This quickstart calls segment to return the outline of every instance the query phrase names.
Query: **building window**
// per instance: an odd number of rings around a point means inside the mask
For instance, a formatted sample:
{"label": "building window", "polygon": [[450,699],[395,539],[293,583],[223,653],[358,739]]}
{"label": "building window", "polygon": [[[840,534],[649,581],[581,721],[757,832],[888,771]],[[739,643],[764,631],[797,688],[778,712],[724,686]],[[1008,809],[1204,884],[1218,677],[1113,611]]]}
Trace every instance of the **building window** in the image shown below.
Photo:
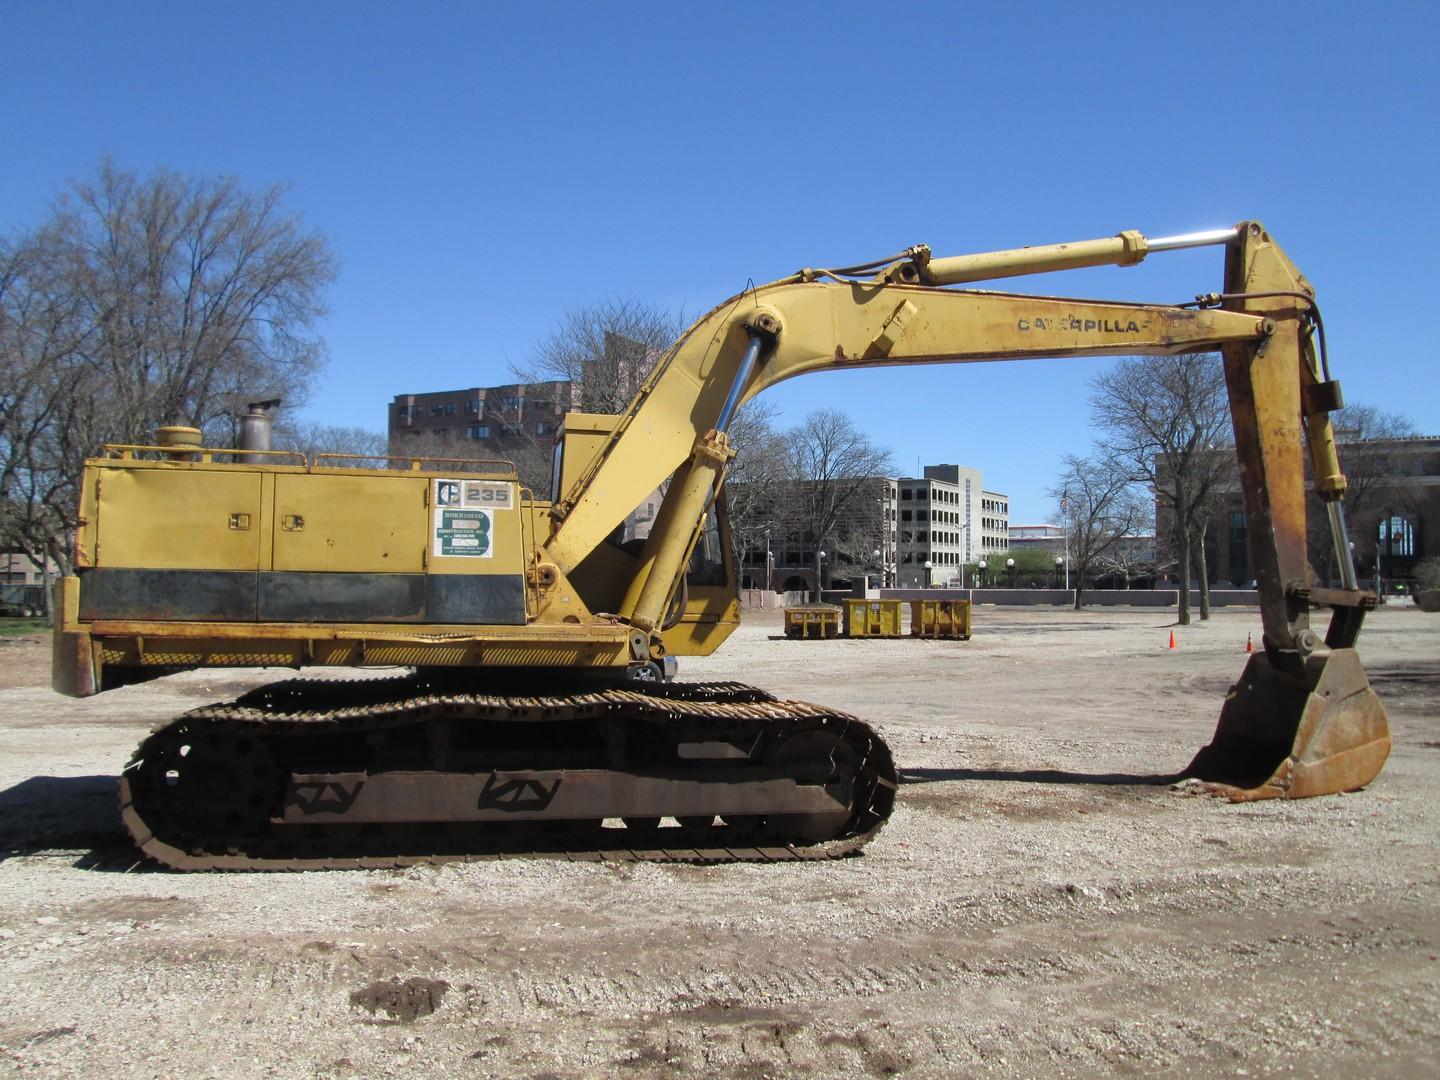
{"label": "building window", "polygon": [[1379,521],[1377,552],[1386,557],[1412,557],[1415,553],[1414,529],[1412,523],[1406,518],[1396,515]]}
{"label": "building window", "polygon": [[1242,511],[1232,511],[1229,515],[1229,535],[1230,579],[1233,585],[1247,584],[1251,577],[1248,566],[1248,526],[1246,514]]}
{"label": "building window", "polygon": [[536,427],[536,435],[543,435],[547,434],[551,430],[551,426],[545,422],[537,422]]}
{"label": "building window", "polygon": [[443,415],[443,405],[438,403],[432,405],[430,410],[431,416],[438,416]]}
{"label": "building window", "polygon": [[490,427],[487,425],[472,425],[466,428],[467,437],[471,439],[486,439],[490,437]]}
{"label": "building window", "polygon": [[444,411],[445,415],[454,415],[455,411],[455,402],[449,402],[444,404]]}
{"label": "building window", "polygon": [[473,398],[466,401],[466,412],[473,415],[479,413],[481,403],[479,398]]}

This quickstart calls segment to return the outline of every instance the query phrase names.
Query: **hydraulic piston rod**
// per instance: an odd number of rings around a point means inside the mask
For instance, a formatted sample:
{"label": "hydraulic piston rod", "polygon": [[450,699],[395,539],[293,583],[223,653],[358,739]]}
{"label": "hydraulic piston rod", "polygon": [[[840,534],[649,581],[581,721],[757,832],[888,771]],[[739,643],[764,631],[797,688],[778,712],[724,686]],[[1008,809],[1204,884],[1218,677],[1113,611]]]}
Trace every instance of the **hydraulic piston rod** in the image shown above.
{"label": "hydraulic piston rod", "polygon": [[1137,231],[1128,230],[1107,238],[932,259],[919,268],[919,280],[926,285],[948,285],[1104,265],[1132,266],[1143,260],[1148,253],[1227,244],[1236,239],[1236,229],[1232,227],[1153,239],[1149,240]]}

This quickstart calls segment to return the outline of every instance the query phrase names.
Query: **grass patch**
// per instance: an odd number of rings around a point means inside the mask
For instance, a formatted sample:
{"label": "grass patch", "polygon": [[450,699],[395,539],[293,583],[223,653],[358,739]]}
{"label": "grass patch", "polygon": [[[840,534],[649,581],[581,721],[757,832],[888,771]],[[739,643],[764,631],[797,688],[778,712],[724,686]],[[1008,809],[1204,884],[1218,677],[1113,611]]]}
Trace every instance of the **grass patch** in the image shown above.
{"label": "grass patch", "polygon": [[47,634],[51,631],[49,624],[43,619],[5,618],[0,618],[0,640],[17,637],[39,634]]}

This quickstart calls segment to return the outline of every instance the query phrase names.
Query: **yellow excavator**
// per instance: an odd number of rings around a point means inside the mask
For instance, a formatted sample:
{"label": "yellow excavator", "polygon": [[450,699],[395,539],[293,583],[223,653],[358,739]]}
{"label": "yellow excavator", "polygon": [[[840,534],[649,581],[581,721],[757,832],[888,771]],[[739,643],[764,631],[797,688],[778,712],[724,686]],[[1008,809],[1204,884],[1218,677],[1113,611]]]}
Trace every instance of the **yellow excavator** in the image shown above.
{"label": "yellow excavator", "polygon": [[[735,628],[740,614],[723,491],[735,411],[767,386],[804,373],[856,367],[1080,356],[1222,352],[1264,627],[1263,641],[1226,699],[1215,735],[1184,772],[1237,799],[1300,797],[1358,789],[1376,777],[1390,750],[1387,720],[1354,648],[1373,596],[1356,585],[1340,504],[1345,490],[1329,414],[1342,406],[1312,288],[1256,221],[1232,228],[1153,240],[1131,230],[1110,238],[945,258],[921,245],[867,265],[805,271],[727,299],[684,332],[621,415],[567,414],[557,440],[549,499],[528,491],[507,463],[306,457],[270,449],[259,423],[238,449],[203,448],[194,428],[161,429],[154,446],[111,446],[86,465],[73,574],[61,582],[53,685],[80,697],[180,670],[205,667],[404,668],[405,675],[312,672],[164,722],[143,741],[120,777],[122,820],[145,854],[179,869],[357,867],[520,853],[694,861],[825,859],[859,851],[892,813],[898,775],[887,745],[860,719],[739,684],[670,680],[675,656],[711,654]],[[1209,245],[1225,249],[1224,289],[1175,306],[1034,296],[953,286],[1082,267],[1137,264],[1150,253]],[[1306,445],[1315,487],[1328,509],[1342,587],[1318,585],[1306,553]],[[1323,638],[1309,623],[1318,607],[1332,611]]]}

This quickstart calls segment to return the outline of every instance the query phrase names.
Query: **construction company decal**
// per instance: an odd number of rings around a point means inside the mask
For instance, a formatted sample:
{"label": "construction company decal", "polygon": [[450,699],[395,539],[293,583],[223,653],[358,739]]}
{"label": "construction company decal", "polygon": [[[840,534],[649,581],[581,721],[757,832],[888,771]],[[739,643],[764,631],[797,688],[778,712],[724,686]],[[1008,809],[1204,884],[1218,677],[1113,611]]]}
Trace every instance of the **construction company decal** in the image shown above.
{"label": "construction company decal", "polygon": [[[434,484],[434,542],[433,555],[437,557],[493,557],[493,507],[509,508],[510,502],[510,485],[439,479]],[[497,492],[493,489],[503,489],[503,502],[497,500]]]}

